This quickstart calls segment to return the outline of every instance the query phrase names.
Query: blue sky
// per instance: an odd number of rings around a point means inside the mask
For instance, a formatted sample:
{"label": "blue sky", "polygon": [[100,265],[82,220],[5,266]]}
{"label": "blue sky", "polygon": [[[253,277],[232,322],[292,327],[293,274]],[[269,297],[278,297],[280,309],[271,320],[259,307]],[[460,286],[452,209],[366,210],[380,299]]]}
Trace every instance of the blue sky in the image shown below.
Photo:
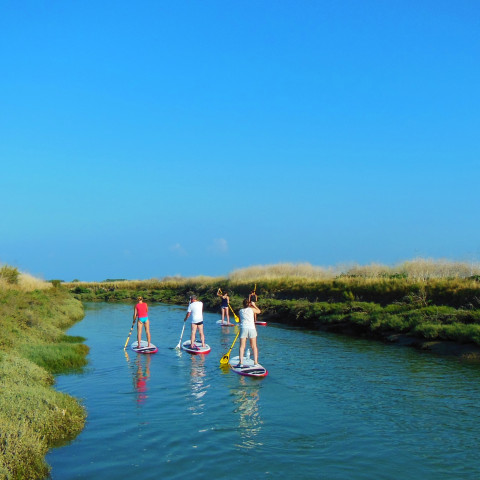
{"label": "blue sky", "polygon": [[480,4],[476,1],[288,1],[284,0],[246,1],[220,0],[190,1],[4,1],[0,5],[0,52],[3,66],[0,78],[0,261],[47,279],[160,278],[167,275],[223,275],[245,266],[283,262],[306,262],[325,266],[352,262],[394,264],[417,256],[476,262],[480,256],[479,196],[480,148]]}

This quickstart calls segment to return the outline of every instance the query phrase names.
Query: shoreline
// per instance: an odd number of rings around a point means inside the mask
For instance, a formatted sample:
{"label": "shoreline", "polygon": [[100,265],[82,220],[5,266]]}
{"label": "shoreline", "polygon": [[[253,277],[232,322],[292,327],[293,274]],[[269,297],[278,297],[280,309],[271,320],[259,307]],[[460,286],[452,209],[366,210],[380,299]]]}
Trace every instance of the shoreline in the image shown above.
{"label": "shoreline", "polygon": [[329,332],[355,338],[361,338],[374,341],[378,341],[386,344],[412,348],[428,353],[443,356],[455,357],[462,361],[480,363],[480,346],[474,343],[463,343],[446,340],[431,340],[396,332],[387,332],[380,334],[373,334],[366,330],[347,322],[333,324],[324,324],[318,321],[314,325],[310,324],[301,324],[290,322],[280,321],[280,316],[273,314],[266,314],[262,316],[265,321],[308,330]]}
{"label": "shoreline", "polygon": [[[302,328],[328,331],[395,344],[443,355],[452,355],[471,361],[480,360],[480,278],[429,279],[421,281],[415,279],[391,277],[387,278],[342,277],[326,280],[284,278],[255,283],[259,297],[258,305],[265,320]],[[186,305],[189,295],[195,292],[204,303],[204,308],[209,311],[219,311],[220,301],[216,295],[218,287],[229,292],[230,302],[235,311],[241,308],[242,300],[252,291],[253,281],[233,281],[223,278],[210,279],[191,279],[68,283],[63,285],[80,301],[133,302],[138,295],[143,296],[147,302]]]}
{"label": "shoreline", "polygon": [[0,478],[11,479],[43,479],[48,477],[50,468],[45,459],[49,449],[69,441],[77,436],[84,427],[87,413],[79,400],[55,389],[55,375],[61,373],[73,373],[79,371],[87,362],[88,347],[82,342],[86,339],[65,335],[65,330],[84,317],[83,304],[63,290],[53,288],[40,291],[0,290],[0,315],[2,319],[2,329],[0,333],[0,385],[2,389],[0,400]]}

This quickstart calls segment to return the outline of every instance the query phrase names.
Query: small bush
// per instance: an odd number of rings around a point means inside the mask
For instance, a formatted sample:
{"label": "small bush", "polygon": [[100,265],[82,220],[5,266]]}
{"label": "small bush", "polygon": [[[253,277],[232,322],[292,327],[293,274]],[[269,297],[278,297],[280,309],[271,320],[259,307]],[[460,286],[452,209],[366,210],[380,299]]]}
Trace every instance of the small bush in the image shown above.
{"label": "small bush", "polygon": [[0,278],[4,280],[8,284],[13,285],[17,285],[19,282],[19,272],[17,268],[6,265],[5,265],[0,268]]}

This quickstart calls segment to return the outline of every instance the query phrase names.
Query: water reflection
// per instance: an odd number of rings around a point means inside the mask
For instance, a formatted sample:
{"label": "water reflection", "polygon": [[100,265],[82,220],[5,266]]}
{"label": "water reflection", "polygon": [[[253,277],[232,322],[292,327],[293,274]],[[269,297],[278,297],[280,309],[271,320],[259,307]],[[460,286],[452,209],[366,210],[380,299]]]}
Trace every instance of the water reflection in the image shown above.
{"label": "water reflection", "polygon": [[190,381],[191,395],[194,400],[193,404],[189,408],[193,415],[202,415],[204,412],[205,402],[204,397],[206,394],[210,385],[206,383],[205,355],[191,355],[191,366]]}
{"label": "water reflection", "polygon": [[232,391],[235,397],[234,401],[236,405],[234,412],[239,415],[239,432],[243,443],[236,446],[243,448],[248,449],[257,448],[263,444],[256,439],[260,433],[263,422],[260,415],[259,404],[260,392],[259,394],[260,385],[250,379],[242,377],[239,380],[239,388]]}
{"label": "water reflection", "polygon": [[151,355],[145,355],[137,354],[132,364],[130,361],[128,353],[125,350],[125,354],[127,361],[131,367],[133,372],[133,383],[134,389],[137,395],[136,396],[137,405],[143,405],[148,397],[147,391],[149,389],[147,384],[150,378],[150,373]]}

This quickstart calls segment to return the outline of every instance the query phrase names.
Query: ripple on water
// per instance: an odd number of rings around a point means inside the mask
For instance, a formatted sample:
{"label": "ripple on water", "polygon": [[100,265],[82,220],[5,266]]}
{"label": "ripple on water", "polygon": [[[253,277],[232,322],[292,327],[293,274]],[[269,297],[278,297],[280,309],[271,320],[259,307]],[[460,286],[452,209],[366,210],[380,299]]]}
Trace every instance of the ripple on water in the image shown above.
{"label": "ripple on water", "polygon": [[466,366],[411,350],[342,336],[286,328],[272,324],[259,330],[260,361],[269,371],[269,376],[261,380],[241,377],[219,366],[219,360],[230,346],[236,333],[214,326],[217,315],[205,314],[205,331],[213,352],[205,356],[194,356],[175,350],[183,324],[184,310],[161,305],[151,305],[153,339],[160,352],[150,356],[122,352],[122,347],[131,324],[131,307],[111,304],[88,309],[85,319],[70,330],[70,334],[88,337],[90,365],[82,375],[59,376],[58,388],[82,398],[88,411],[87,427],[70,446],[51,451],[47,459],[52,465],[52,479],[95,478],[110,480],[128,477],[182,479],[186,477],[243,479],[247,478],[340,479],[406,479],[439,480],[457,478],[467,480],[480,478],[479,464],[476,453],[479,449],[480,423],[477,405],[480,394],[480,372],[478,366]]}

